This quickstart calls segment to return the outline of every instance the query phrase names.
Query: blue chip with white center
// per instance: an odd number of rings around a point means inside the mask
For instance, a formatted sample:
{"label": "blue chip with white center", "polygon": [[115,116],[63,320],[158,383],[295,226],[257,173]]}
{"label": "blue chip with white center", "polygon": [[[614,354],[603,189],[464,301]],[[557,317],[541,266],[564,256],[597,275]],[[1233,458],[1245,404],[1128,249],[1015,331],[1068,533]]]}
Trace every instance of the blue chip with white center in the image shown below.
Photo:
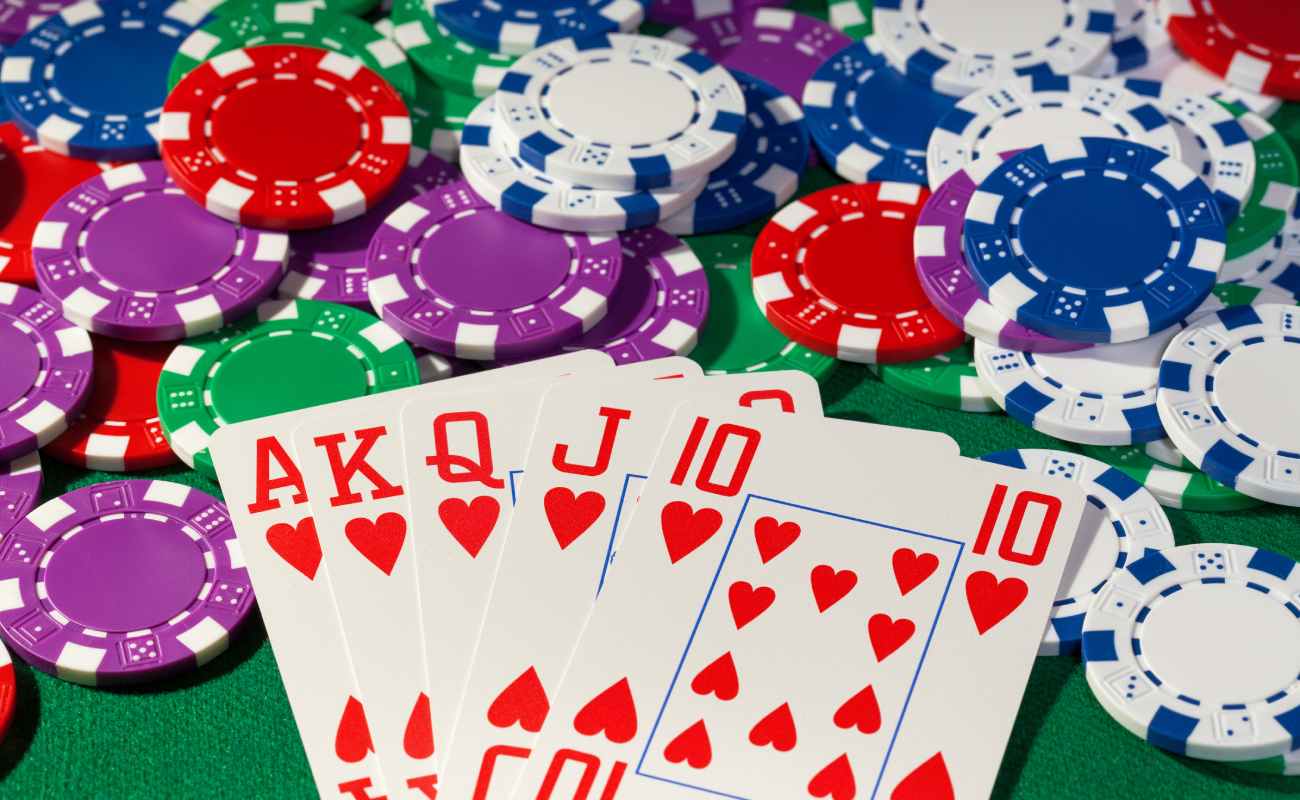
{"label": "blue chip with white center", "polygon": [[478,47],[500,53],[522,55],[542,45],[564,38],[634,30],[641,24],[650,3],[636,0],[579,0],[575,2],[548,0],[431,0],[437,21],[458,37]]}
{"label": "blue chip with white center", "polygon": [[1130,342],[1177,324],[1203,302],[1213,288],[1225,254],[1225,227],[1219,207],[1207,185],[1182,162],[1148,146],[1118,139],[1092,137],[1056,140],[1026,150],[1002,163],[983,180],[967,208],[963,239],[969,267],[994,307],[1027,327],[1060,339],[1100,343]]}

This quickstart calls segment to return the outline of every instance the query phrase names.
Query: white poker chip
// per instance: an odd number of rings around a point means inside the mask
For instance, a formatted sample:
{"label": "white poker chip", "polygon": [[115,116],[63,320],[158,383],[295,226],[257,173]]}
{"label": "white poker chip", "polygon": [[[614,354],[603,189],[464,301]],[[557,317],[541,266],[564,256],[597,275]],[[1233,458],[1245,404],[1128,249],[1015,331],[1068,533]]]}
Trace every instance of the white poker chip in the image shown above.
{"label": "white poker chip", "polygon": [[1157,406],[1161,422],[1179,450],[1206,474],[1246,495],[1277,504],[1300,506],[1300,427],[1296,424],[1300,393],[1300,308],[1293,305],[1263,304],[1227,308],[1199,320],[1172,340],[1161,362]]}
{"label": "white poker chip", "polygon": [[545,45],[520,58],[503,78],[496,97],[500,133],[506,150],[536,170],[570,183],[608,189],[645,190],[685,184],[705,177],[731,155],[745,120],[745,102],[741,89],[724,67],[678,43],[647,36],[613,34],[580,40],[566,39]]}
{"label": "white poker chip", "polygon": [[1166,437],[1144,443],[1143,450],[1148,456],[1162,464],[1179,469],[1189,469],[1194,468],[1190,461],[1181,453],[1169,438]]}
{"label": "white poker chip", "polygon": [[1156,80],[1189,94],[1202,94],[1223,102],[1240,104],[1252,112],[1266,117],[1271,115],[1281,107],[1282,99],[1261,94],[1230,84],[1193,61],[1179,57],[1151,64],[1125,75],[1124,77]]}
{"label": "white poker chip", "polygon": [[1099,460],[1067,451],[1044,449],[1022,449],[1004,451],[982,456],[983,460],[1077,483],[1085,492],[1089,501],[1071,556],[1061,580],[1038,655],[1067,655],[1078,653],[1085,615],[1095,596],[1104,590],[1112,575],[1129,563],[1149,553],[1174,547],[1174,538],[1170,522],[1157,500],[1136,481],[1118,469]]}
{"label": "white poker chip", "polygon": [[1115,9],[1115,0],[984,0],[975,4],[967,0],[893,0],[874,4],[873,26],[893,67],[940,92],[962,96],[1007,79],[1035,71],[1068,75],[1088,72],[1110,49]]}
{"label": "white poker chip", "polygon": [[1126,139],[1153,147],[1175,158],[1181,154],[1178,133],[1155,101],[1113,82],[1089,77],[1044,74],[1004,81],[963,98],[936,126],[927,146],[927,176],[931,190],[937,189],[943,181],[975,159],[1036,146],[1053,139],[1092,136]]}
{"label": "white poker chip", "polygon": [[1116,13],[1115,25],[1109,50],[1089,72],[1097,77],[1107,78],[1145,68],[1161,68],[1170,62],[1180,58],[1163,24],[1159,23],[1155,11],[1155,0],[1115,0]]}
{"label": "white poker chip", "polygon": [[1300,594],[1300,565],[1290,558],[1272,552],[1236,544],[1194,544],[1149,553],[1115,573],[1087,613],[1081,638],[1087,680],[1095,697],[1116,721],[1148,742],[1174,753],[1219,761],[1250,761],[1283,756],[1300,734],[1300,692],[1295,690],[1300,667],[1300,616],[1295,603]]}

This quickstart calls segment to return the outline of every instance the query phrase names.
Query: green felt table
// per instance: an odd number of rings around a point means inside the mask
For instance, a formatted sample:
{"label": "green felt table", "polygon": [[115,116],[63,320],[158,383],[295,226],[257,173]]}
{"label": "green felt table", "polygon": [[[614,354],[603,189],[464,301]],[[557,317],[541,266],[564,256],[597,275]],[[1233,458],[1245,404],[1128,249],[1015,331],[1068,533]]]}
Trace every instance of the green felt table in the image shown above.
{"label": "green felt table", "polygon": [[[0,747],[0,798],[165,798],[310,797],[314,789],[269,644],[259,620],[253,620],[234,641],[229,651],[192,674],[161,684],[127,690],[93,689],[67,683],[17,663],[18,706],[12,727]],[[1068,657],[1037,658],[994,794],[997,798],[1180,798],[1268,798],[1300,795],[1300,779],[1251,773],[1223,765],[1180,758],[1151,747],[1116,724],[1092,698],[1078,660]],[[1059,443],[1001,415],[972,414],[929,407],[882,384],[863,367],[845,364],[822,387],[827,411],[837,417],[950,432],[960,443],[964,454],[972,456],[1012,447],[1060,447]],[[1300,511],[1266,506],[1258,510],[1219,515],[1169,511],[1179,544],[1222,541],[1255,545],[1300,558]],[[45,499],[75,487],[122,476],[76,470],[46,460]],[[217,491],[216,485],[188,470],[180,468],[147,473]]]}

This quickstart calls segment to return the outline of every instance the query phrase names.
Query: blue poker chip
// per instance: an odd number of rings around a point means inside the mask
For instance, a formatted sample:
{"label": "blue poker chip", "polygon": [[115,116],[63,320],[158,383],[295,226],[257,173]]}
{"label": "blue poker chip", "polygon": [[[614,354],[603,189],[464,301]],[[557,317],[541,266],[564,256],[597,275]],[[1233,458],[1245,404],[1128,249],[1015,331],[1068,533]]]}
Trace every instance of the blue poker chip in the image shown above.
{"label": "blue poker chip", "polygon": [[802,110],[796,101],[769,83],[741,71],[731,70],[744,95],[747,124],[738,136],[735,152],[722,166],[710,173],[704,191],[688,208],[664,220],[660,227],[674,235],[704,234],[739,227],[774,212],[793,196],[808,160],[810,144]]}
{"label": "blue poker chip", "polygon": [[456,36],[478,47],[500,53],[522,55],[541,45],[560,39],[606,33],[634,31],[644,19],[649,3],[636,0],[491,0],[432,0],[436,19]]}
{"label": "blue poker chip", "polygon": [[181,0],[86,0],[67,6],[28,33],[7,50],[0,72],[0,89],[16,123],[43,147],[58,153],[84,159],[130,161],[158,158],[156,134],[167,89],[167,72],[182,41],[207,18],[206,8]]}
{"label": "blue poker chip", "polygon": [[1093,137],[1056,140],[1027,150],[1005,161],[981,183],[966,211],[964,234],[965,251],[971,270],[995,308],[1024,325],[1054,337],[1074,341],[1119,343],[1140,339],[1179,323],[1210,294],[1225,255],[1225,226],[1213,193],[1186,165],[1156,149],[1130,141]]}
{"label": "blue poker chip", "polygon": [[872,36],[843,49],[822,64],[805,86],[802,100],[811,134],[820,153],[840,176],[852,182],[887,181],[927,184],[926,152],[933,130],[952,108],[957,98],[936,92],[894,70],[886,60],[877,37]]}

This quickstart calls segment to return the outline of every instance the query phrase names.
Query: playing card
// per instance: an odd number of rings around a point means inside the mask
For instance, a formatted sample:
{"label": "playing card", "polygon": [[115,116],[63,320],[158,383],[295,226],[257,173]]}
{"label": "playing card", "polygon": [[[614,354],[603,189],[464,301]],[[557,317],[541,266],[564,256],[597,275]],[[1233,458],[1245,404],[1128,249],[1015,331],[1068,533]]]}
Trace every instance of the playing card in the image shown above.
{"label": "playing card", "polygon": [[442,788],[446,797],[500,797],[516,776],[518,765],[546,716],[550,686],[559,679],[583,618],[596,596],[614,554],[617,533],[631,515],[643,476],[649,468],[674,405],[693,395],[723,398],[735,404],[821,415],[818,385],[804,373],[781,372],[640,383],[625,379],[632,367],[619,367],[614,373],[555,384],[543,400],[525,470],[527,486],[512,518],[445,764]]}
{"label": "playing card", "polygon": [[1081,490],[1066,481],[915,448],[916,432],[845,421],[750,413],[711,401],[679,408],[601,598],[595,606],[514,798],[627,800],[690,797],[934,800],[988,797],[1086,500]]}

